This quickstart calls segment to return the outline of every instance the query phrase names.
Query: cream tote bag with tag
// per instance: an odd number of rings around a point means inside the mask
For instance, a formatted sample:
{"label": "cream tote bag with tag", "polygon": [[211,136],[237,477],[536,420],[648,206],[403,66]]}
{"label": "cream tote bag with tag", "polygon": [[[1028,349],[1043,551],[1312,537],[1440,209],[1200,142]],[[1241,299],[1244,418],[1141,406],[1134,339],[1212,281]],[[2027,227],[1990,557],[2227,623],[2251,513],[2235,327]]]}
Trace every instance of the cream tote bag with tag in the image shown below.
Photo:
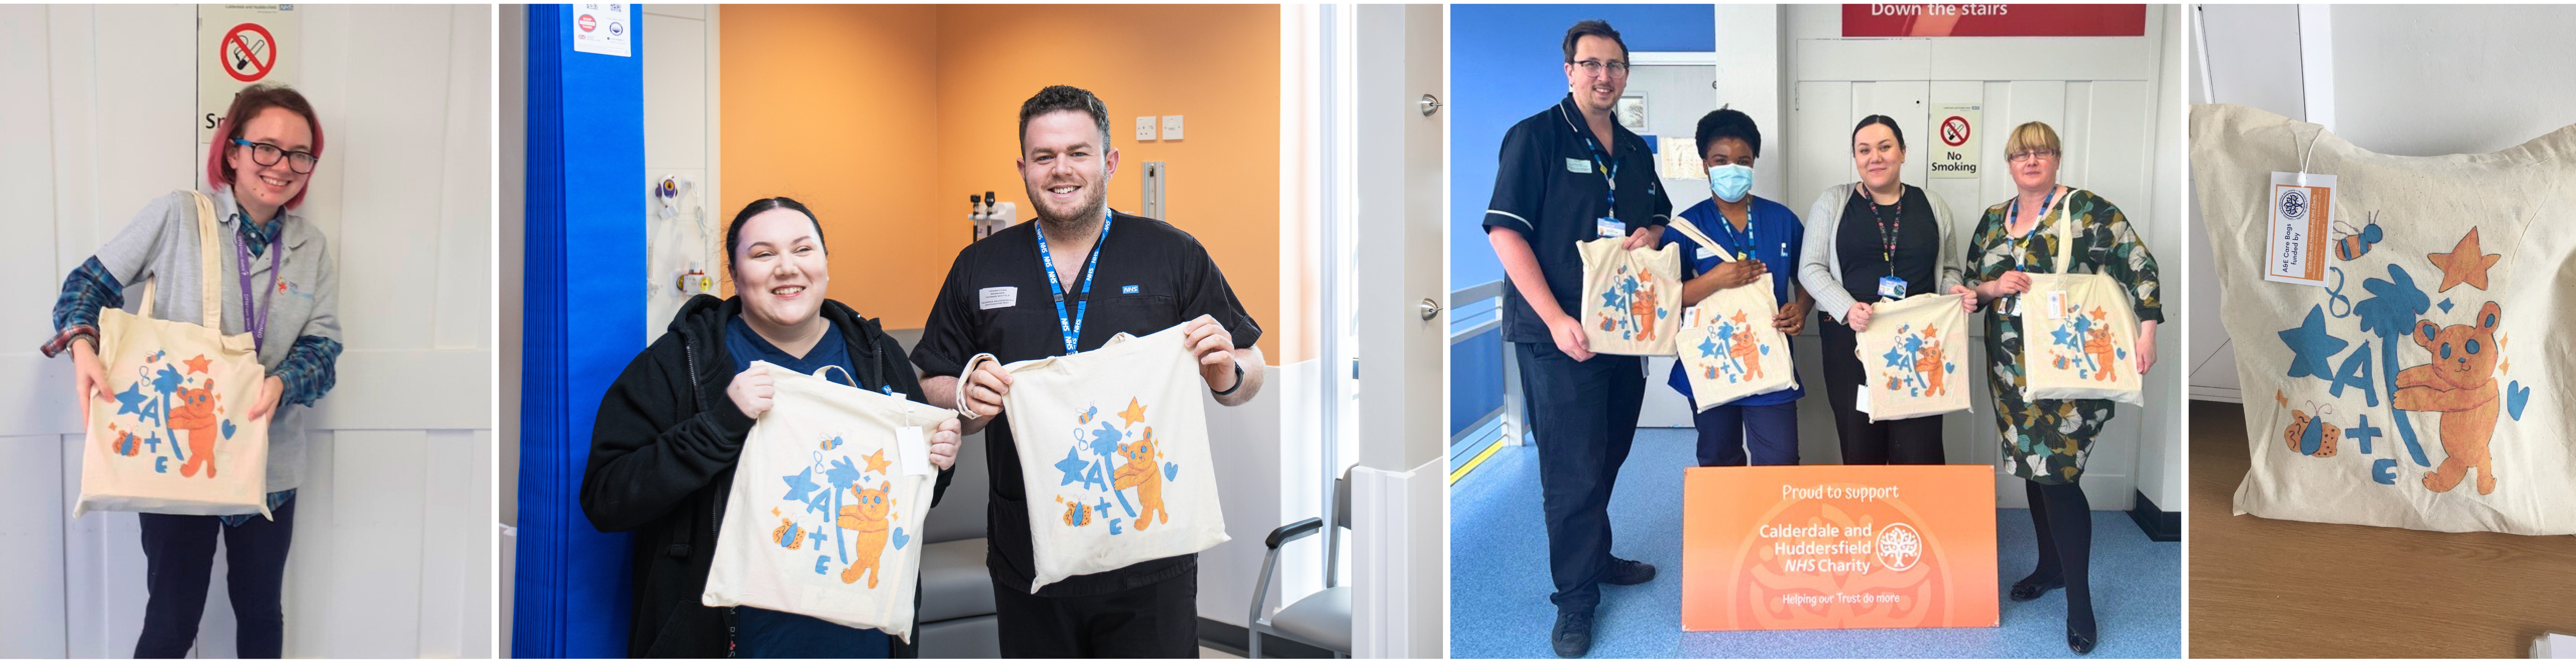
{"label": "cream tote bag with tag", "polygon": [[2022,355],[2025,365],[2024,400],[2055,399],[2106,399],[2143,406],[2141,378],[2135,370],[2137,318],[2124,288],[2107,274],[2068,274],[2075,249],[2076,227],[2080,222],[2065,214],[2066,201],[2083,190],[2077,189],[2060,198],[2050,211],[2059,245],[2053,274],[2031,273],[2029,290],[2017,296],[2023,322]]}
{"label": "cream tote bag with tag", "polygon": [[1856,334],[1856,353],[1864,368],[1864,395],[1856,401],[1873,422],[1913,418],[1970,409],[1970,387],[1961,370],[1968,365],[1969,349],[1961,294],[1922,294],[1891,302],[1875,303],[1865,331]]}
{"label": "cream tote bag with tag", "polygon": [[[1746,396],[1797,388],[1795,367],[1784,335],[1771,323],[1779,310],[1774,295],[1774,275],[1766,273],[1746,285],[1717,291],[1684,309],[1675,344],[1700,412]],[[1701,245],[1712,249],[1724,262],[1738,260],[1685,219],[1670,226]],[[1678,298],[1681,289],[1677,287],[1672,292]]]}
{"label": "cream tote bag with tag", "polygon": [[856,628],[876,629],[911,643],[924,519],[931,508],[938,471],[928,457],[928,437],[954,412],[756,361],[752,365],[769,368],[775,384],[774,407],[760,417],[741,449],[702,602],[710,607],[749,606],[809,616]]}
{"label": "cream tote bag with tag", "polygon": [[[1141,338],[1122,333],[1093,351],[1008,364],[1012,385],[1003,401],[1022,471],[1036,569],[1029,593],[1067,577],[1108,571],[1150,560],[1200,552],[1227,541],[1212,464],[1203,400],[1208,389],[1183,341],[1180,325]],[[969,371],[990,354],[969,359]]]}
{"label": "cream tote bag with tag", "polygon": [[200,254],[201,321],[193,323],[152,318],[157,279],[146,282],[137,314],[109,308],[100,311],[98,353],[114,402],[90,402],[79,497],[72,516],[98,510],[191,515],[269,514],[264,501],[269,420],[247,417],[267,373],[256,357],[253,334],[222,335],[218,284],[226,282],[214,249],[221,243],[211,199],[190,190],[195,200]]}
{"label": "cream tote bag with tag", "polygon": [[[2568,378],[2576,375],[2576,281],[2576,137],[2576,125],[2488,154],[2416,157],[2373,154],[2311,125],[2242,106],[2196,105],[2190,119],[2194,180],[2220,286],[2219,304],[2242,389],[2252,465],[2234,496],[2234,512],[2271,518],[2451,531],[2576,535],[2576,398]],[[2274,172],[2334,176],[2331,190],[2274,183]],[[2324,285],[2268,280],[2267,266],[2316,274]]]}
{"label": "cream tote bag with tag", "polygon": [[1658,249],[1621,250],[1625,238],[1604,238],[1577,243],[1583,266],[1582,321],[1591,353],[1652,356],[1676,354],[1675,336],[1680,326],[1679,306],[1680,292],[1678,247],[1669,244]]}

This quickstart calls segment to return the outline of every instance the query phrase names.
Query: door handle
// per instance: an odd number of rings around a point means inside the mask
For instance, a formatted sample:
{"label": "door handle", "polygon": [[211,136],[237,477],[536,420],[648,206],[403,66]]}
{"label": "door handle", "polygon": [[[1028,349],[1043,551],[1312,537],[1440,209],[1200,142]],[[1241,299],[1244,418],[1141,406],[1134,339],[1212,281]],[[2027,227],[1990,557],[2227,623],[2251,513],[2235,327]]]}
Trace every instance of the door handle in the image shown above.
{"label": "door handle", "polygon": [[1433,299],[1426,298],[1420,303],[1422,320],[1426,321],[1430,321],[1435,319],[1443,309],[1441,305]]}
{"label": "door handle", "polygon": [[1434,115],[1443,105],[1435,96],[1425,93],[1421,98],[1419,102],[1421,114],[1426,117]]}

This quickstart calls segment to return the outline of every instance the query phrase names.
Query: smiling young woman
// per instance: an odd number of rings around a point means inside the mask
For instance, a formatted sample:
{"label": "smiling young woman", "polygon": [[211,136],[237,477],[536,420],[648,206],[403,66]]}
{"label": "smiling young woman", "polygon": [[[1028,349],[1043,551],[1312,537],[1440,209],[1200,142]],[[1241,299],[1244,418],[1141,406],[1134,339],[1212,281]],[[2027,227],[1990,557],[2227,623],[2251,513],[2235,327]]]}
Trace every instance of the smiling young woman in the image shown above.
{"label": "smiling young woman", "polygon": [[240,292],[240,311],[224,310],[223,334],[252,333],[266,377],[247,413],[251,419],[271,416],[265,491],[272,517],[140,514],[141,538],[149,564],[149,602],[135,657],[182,657],[192,648],[203,608],[218,534],[228,550],[228,590],[239,627],[238,652],[243,657],[277,658],[282,650],[281,586],[293,524],[295,491],[304,478],[307,409],[332,388],[342,346],[337,318],[337,269],[326,237],[297,214],[323,150],[323,131],[316,112],[302,95],[283,86],[255,85],[238,92],[219,124],[205,163],[207,191],[176,191],[153,200],[122,230],[66,278],[53,312],[57,334],[43,349],[49,356],[68,350],[73,354],[75,390],[87,408],[109,403],[111,389],[96,344],[100,310],[125,306],[125,287],[151,279],[159,283],[151,315],[164,321],[203,321],[200,255],[196,197],[211,198],[220,233],[239,260],[219,276],[218,292]]}

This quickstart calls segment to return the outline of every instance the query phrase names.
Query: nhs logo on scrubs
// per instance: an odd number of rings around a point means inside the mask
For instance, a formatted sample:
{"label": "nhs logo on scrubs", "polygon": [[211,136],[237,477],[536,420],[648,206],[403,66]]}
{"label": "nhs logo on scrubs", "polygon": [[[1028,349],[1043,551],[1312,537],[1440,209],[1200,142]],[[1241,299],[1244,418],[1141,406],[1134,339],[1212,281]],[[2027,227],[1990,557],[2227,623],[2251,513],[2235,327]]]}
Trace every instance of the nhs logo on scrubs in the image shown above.
{"label": "nhs logo on scrubs", "polygon": [[1126,285],[1121,288],[1121,294],[1136,294],[1140,292],[1138,285]]}

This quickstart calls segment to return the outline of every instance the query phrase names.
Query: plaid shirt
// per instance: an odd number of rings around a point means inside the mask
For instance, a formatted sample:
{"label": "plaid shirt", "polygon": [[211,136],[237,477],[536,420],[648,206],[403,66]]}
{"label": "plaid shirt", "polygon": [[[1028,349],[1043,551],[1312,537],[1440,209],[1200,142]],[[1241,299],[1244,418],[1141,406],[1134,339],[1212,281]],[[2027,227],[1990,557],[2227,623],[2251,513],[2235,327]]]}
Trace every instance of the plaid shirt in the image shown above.
{"label": "plaid shirt", "polygon": [[[90,338],[95,345],[99,312],[104,308],[123,308],[123,287],[94,256],[67,276],[53,310],[53,321],[58,333],[39,349],[48,357],[59,355],[77,338]],[[285,387],[280,403],[310,406],[327,393],[336,383],[335,361],[344,348],[338,340],[317,336],[297,337],[285,360],[269,370],[269,376],[279,378]],[[263,254],[282,225],[280,221],[238,224],[242,238],[254,255]],[[242,218],[250,218],[245,210]]]}

